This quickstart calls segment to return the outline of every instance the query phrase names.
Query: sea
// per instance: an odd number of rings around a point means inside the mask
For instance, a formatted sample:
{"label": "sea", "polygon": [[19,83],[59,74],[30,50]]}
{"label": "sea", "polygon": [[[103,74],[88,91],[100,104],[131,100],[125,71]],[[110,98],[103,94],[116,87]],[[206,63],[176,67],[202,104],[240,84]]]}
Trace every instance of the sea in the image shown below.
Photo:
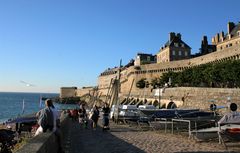
{"label": "sea", "polygon": [[[32,93],[12,92],[0,92],[0,123],[2,123],[8,120],[9,119],[15,118],[19,116],[35,113],[39,111],[40,109],[44,108],[44,101],[41,100],[43,96],[45,98],[59,97],[59,94],[55,93]],[[58,109],[71,109],[76,108],[79,106],[72,104],[60,104],[54,103],[54,106]]]}

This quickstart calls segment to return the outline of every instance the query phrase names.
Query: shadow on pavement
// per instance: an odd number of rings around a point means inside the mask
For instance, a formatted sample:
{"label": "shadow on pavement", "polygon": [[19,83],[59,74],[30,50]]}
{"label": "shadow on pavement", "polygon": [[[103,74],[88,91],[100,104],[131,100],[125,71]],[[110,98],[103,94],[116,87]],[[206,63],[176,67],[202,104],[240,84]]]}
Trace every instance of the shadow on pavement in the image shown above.
{"label": "shadow on pavement", "polygon": [[74,153],[145,153],[144,151],[131,144],[130,144],[123,140],[118,138],[113,135],[108,131],[103,132],[101,128],[100,127],[95,130],[89,129],[85,129],[78,124],[76,121],[72,126],[71,133],[71,143],[68,151],[65,152]]}
{"label": "shadow on pavement", "polygon": [[203,151],[205,152],[201,151],[197,151],[195,152],[192,151],[188,152],[173,152],[176,153],[236,153],[238,152],[234,152],[230,151],[231,152],[227,151],[219,152],[218,150],[217,152],[211,151]]}

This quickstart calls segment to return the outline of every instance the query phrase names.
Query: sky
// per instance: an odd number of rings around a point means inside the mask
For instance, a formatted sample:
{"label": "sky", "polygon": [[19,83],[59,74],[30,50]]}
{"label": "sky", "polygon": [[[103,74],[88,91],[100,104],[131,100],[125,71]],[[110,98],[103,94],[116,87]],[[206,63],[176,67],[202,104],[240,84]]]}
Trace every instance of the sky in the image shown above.
{"label": "sky", "polygon": [[[105,70],[119,65],[120,58],[125,65],[140,52],[142,53],[157,54],[160,48],[167,42],[170,32],[181,33],[183,41],[187,43],[192,49],[192,54],[199,52],[202,37],[204,35],[208,36],[208,41],[211,42],[211,38],[217,33],[221,31],[227,32],[227,23],[231,21],[237,23],[240,21],[240,14],[239,12],[240,0],[135,0],[48,0],[0,0],[0,92],[35,92],[60,93],[60,87],[68,87],[75,86],[79,88],[86,86],[96,86],[99,74]],[[26,82],[35,86],[28,86],[22,82]]]}

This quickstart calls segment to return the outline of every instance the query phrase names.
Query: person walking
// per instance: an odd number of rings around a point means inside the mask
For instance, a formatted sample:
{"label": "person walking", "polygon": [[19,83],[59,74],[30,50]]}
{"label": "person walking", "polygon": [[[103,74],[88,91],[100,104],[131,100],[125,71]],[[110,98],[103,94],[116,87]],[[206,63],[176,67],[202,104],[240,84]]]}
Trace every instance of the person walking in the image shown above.
{"label": "person walking", "polygon": [[95,104],[92,110],[91,121],[92,119],[92,127],[95,131],[97,127],[97,123],[99,118],[99,111],[97,106]]}
{"label": "person walking", "polygon": [[79,116],[79,121],[80,125],[81,125],[86,128],[87,128],[87,117],[86,110],[83,103],[82,105],[81,103],[80,108],[78,112]]}
{"label": "person walking", "polygon": [[102,107],[103,115],[103,132],[105,130],[109,130],[110,129],[109,126],[109,117],[110,109],[107,103],[105,103],[103,109]]}
{"label": "person walking", "polygon": [[226,113],[218,122],[219,125],[223,125],[229,123],[238,123],[240,119],[240,114],[238,111],[237,113],[237,108],[238,108],[236,103],[231,103],[229,107],[230,108],[230,112]]}

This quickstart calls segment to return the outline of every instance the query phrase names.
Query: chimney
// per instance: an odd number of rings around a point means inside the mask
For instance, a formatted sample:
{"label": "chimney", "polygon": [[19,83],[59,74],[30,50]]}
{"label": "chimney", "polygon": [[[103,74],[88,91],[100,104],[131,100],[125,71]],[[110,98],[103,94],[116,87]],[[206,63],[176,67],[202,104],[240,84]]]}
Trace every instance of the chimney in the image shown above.
{"label": "chimney", "polygon": [[214,37],[212,37],[212,44],[215,45],[216,43]]}
{"label": "chimney", "polygon": [[181,34],[179,33],[177,33],[177,36],[180,41],[181,39]]}
{"label": "chimney", "polygon": [[219,33],[217,33],[215,37],[215,41],[217,45],[219,42]]}
{"label": "chimney", "polygon": [[202,45],[208,45],[208,43],[207,36],[203,36],[202,43]]}
{"label": "chimney", "polygon": [[207,54],[208,52],[208,45],[207,36],[203,36],[203,38],[201,44],[201,54]]}
{"label": "chimney", "polygon": [[222,42],[224,41],[224,34],[223,30],[220,34],[219,41]]}
{"label": "chimney", "polygon": [[175,37],[175,33],[174,32],[170,32],[169,37],[169,42],[171,42]]}
{"label": "chimney", "polygon": [[227,24],[228,28],[228,34],[230,34],[233,29],[235,26],[236,25],[232,22],[228,22],[228,26]]}

